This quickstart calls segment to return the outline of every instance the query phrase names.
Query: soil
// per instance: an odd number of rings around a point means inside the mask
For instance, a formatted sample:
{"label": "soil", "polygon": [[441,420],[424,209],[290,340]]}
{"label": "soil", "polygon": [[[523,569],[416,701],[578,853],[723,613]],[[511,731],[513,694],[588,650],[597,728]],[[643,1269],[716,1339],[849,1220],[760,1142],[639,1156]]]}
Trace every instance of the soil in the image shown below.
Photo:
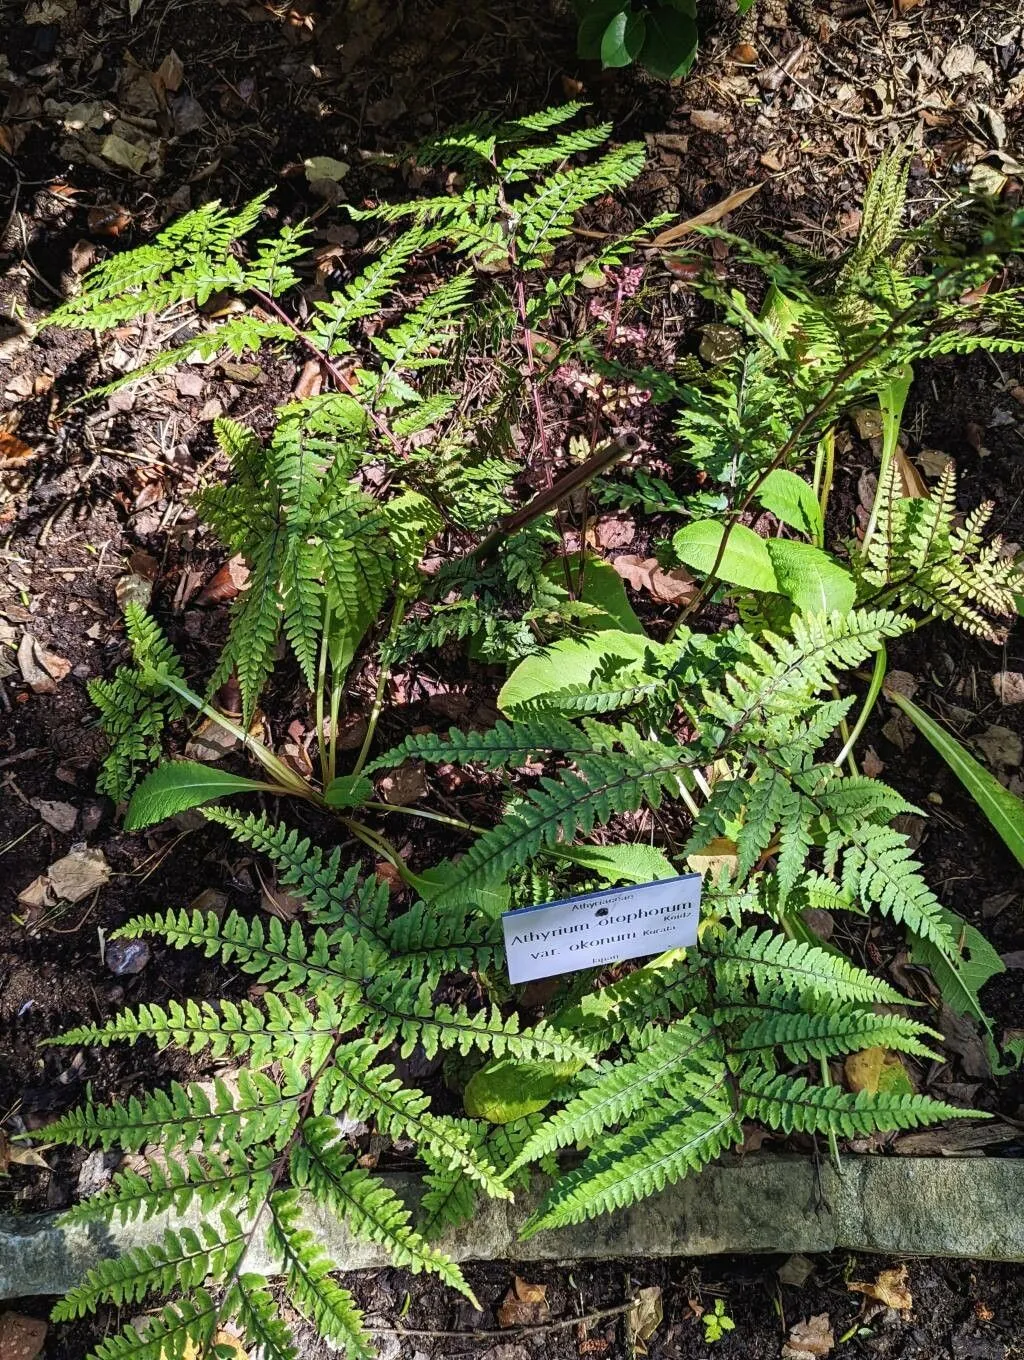
{"label": "soil", "polygon": [[[102,339],[48,329],[31,345],[23,331],[44,316],[91,258],[140,243],[169,218],[215,195],[233,204],[271,187],[273,211],[289,217],[322,210],[303,173],[304,159],[323,154],[351,161],[350,198],[409,192],[404,172],[374,156],[480,113],[526,113],[572,96],[587,99],[620,137],[646,137],[651,164],[616,221],[664,210],[690,215],[755,182],[764,186],[728,223],[739,233],[774,232],[803,247],[833,251],[855,235],[865,179],[881,150],[905,137],[918,147],[910,192],[917,220],[971,183],[1002,175],[1004,195],[1018,196],[1024,80],[1024,30],[1015,6],[942,0],[824,7],[811,22],[764,0],[751,30],[714,15],[696,75],[672,87],[630,71],[601,73],[574,57],[572,20],[537,0],[470,6],[450,0],[323,7],[149,0],[129,7],[88,0],[0,1],[7,49],[0,64],[0,330],[0,426],[32,451],[17,467],[0,461],[0,640],[15,646],[26,629],[70,667],[50,695],[24,685],[12,651],[0,645],[0,896],[0,1115],[9,1131],[37,1128],[93,1088],[111,1098],[148,1084],[148,1053],[39,1047],[62,1028],[107,1017],[125,1003],[244,994],[245,982],[195,955],[160,950],[140,974],[115,977],[102,961],[103,934],[142,911],[184,906],[212,888],[241,910],[261,910],[260,867],[189,818],[145,836],[125,834],[113,806],[94,791],[102,742],[85,686],[126,657],[115,587],[129,573],[153,583],[153,608],[193,673],[207,673],[225,628],[224,607],[194,601],[223,559],[199,527],[188,497],[218,467],[210,418],[222,410],[264,429],[303,368],[298,354],[251,370],[222,366],[81,406],[68,405],[162,335],[130,329]],[[778,1285],[772,1261],[634,1263],[523,1271],[548,1285],[553,1317],[616,1306],[643,1284],[662,1285],[666,1318],[650,1345],[651,1356],[703,1355],[707,1345],[687,1301],[724,1297],[737,1328],[716,1345],[719,1356],[778,1356],[785,1322],[828,1311],[838,1336],[852,1328],[860,1304],[844,1280],[873,1277],[880,1262],[823,1259],[803,1290]],[[866,736],[891,782],[930,814],[918,852],[937,893],[1020,966],[1024,948],[1018,867],[943,764],[920,739],[906,744],[884,703]],[[1024,468],[1018,359],[940,360],[918,374],[905,421],[911,456],[938,449],[956,459],[963,506],[994,500],[994,526],[1012,542],[1024,541]],[[878,1320],[849,1344],[856,1355],[998,1359],[1022,1332],[1020,1273],[1015,1267],[920,1262],[911,1265],[914,1315]],[[892,663],[917,678],[917,701],[970,739],[995,726],[1024,734],[1024,705],[1001,705],[991,677],[1024,668],[1020,629],[1000,648],[937,625],[893,649]],[[409,1294],[403,1325],[459,1333],[488,1326],[511,1278],[505,1266],[470,1271],[485,1304],[484,1322],[432,1286],[390,1271],[354,1283],[365,1307],[395,1323]],[[462,1335],[402,1341],[401,1355],[520,1357],[626,1353],[620,1320],[590,1331],[609,1345],[583,1349],[575,1330],[476,1343]],[[113,876],[102,892],[58,913],[25,913],[16,895],[78,841],[103,851]],[[442,688],[428,666],[407,680],[400,715],[409,726],[486,712],[497,685],[479,669]],[[1012,1123],[1024,1120],[1024,1085],[1016,1072],[994,1080],[971,1069],[970,1042],[920,1079],[936,1092],[970,1101]],[[0,1184],[0,1213],[65,1207],[76,1195],[81,1155],[48,1153],[52,1171],[16,1166]],[[852,528],[872,450],[849,431],[835,497]],[[984,991],[999,1037],[1022,1026],[1019,972],[1011,968]],[[276,742],[297,715],[296,684],[285,666],[265,706]],[[79,1358],[105,1327],[99,1323],[51,1329],[45,1356]],[[96,107],[144,158],[138,170],[103,159]],[[684,349],[696,348],[688,298],[663,290]],[[64,832],[40,819],[39,802],[71,804],[77,820]],[[451,849],[414,822],[411,833],[429,863]],[[882,967],[901,966],[896,940],[867,940]],[[351,708],[365,708],[373,676],[356,673]],[[188,1060],[165,1056],[166,1075],[187,1076]]]}
{"label": "soil", "polygon": [[[982,1262],[912,1261],[906,1265],[912,1308],[899,1312],[876,1304],[848,1286],[875,1282],[881,1273],[905,1264],[881,1258],[837,1254],[814,1258],[812,1274],[800,1286],[780,1282],[779,1274],[808,1258],[758,1257],[576,1263],[571,1266],[495,1263],[466,1267],[466,1276],[481,1305],[480,1310],[435,1282],[394,1270],[341,1277],[358,1301],[370,1326],[385,1329],[373,1335],[383,1360],[578,1360],[586,1355],[618,1360],[645,1353],[642,1344],[631,1350],[627,1318],[622,1311],[596,1318],[642,1296],[641,1291],[659,1290],[662,1319],[645,1344],[649,1360],[692,1360],[713,1355],[718,1360],[778,1360],[791,1328],[821,1317],[848,1360],[1011,1360],[1022,1353],[1024,1305],[1020,1268]],[[45,1360],[81,1360],[86,1346],[116,1320],[112,1312],[90,1324],[72,1324],[52,1329]],[[544,1288],[545,1322],[502,1328],[500,1306],[515,1289],[516,1279]],[[710,1345],[699,1312],[714,1313],[718,1299],[735,1326]],[[327,1360],[331,1352],[300,1324],[299,1343],[303,1360]],[[45,1301],[38,1299],[17,1304],[30,1316],[45,1317]]]}

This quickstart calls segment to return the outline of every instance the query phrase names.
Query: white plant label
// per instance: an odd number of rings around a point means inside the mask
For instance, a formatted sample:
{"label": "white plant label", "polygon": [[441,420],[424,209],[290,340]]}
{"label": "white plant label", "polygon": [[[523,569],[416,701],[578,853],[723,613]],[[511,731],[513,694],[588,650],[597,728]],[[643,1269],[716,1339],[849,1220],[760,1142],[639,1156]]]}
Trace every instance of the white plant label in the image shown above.
{"label": "white plant label", "polygon": [[590,893],[560,901],[506,912],[502,919],[510,982],[519,983],[660,953],[672,948],[693,946],[697,943],[701,881],[700,874],[689,874],[669,879]]}

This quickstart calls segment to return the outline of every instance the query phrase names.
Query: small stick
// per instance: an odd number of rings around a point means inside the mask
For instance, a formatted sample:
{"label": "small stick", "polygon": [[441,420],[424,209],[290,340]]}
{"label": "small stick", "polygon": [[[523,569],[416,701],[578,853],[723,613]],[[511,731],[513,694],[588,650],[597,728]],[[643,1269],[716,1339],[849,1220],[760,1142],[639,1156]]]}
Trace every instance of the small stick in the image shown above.
{"label": "small stick", "polygon": [[488,561],[507,538],[564,500],[578,488],[612,467],[625,456],[640,447],[637,436],[626,434],[598,447],[594,454],[583,463],[567,472],[550,486],[541,491],[524,506],[508,515],[500,523],[478,546],[471,555],[479,564]]}
{"label": "small stick", "polygon": [[587,1327],[598,1321],[630,1312],[637,1306],[637,1299],[610,1308],[596,1311],[580,1317],[573,1317],[540,1324],[526,1325],[502,1329],[479,1329],[460,1331],[421,1329],[409,1329],[402,1327],[378,1327],[368,1324],[367,1329],[371,1335],[389,1334],[409,1337],[436,1338],[457,1338],[481,1340],[505,1339],[517,1336],[538,1335],[580,1325]]}

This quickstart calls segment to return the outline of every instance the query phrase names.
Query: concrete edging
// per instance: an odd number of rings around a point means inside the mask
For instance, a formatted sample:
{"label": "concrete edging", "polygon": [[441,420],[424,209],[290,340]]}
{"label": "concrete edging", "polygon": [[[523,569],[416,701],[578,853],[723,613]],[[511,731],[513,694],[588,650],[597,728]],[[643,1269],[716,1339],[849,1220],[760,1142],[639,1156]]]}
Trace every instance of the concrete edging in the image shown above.
{"label": "concrete edging", "polygon": [[[537,1201],[537,1195],[518,1194],[516,1202],[482,1201],[474,1219],[441,1244],[457,1260],[563,1260],[647,1256],[821,1252],[842,1249],[899,1255],[942,1256],[1024,1262],[1024,1160],[977,1157],[962,1158],[844,1157],[842,1175],[807,1158],[756,1156],[722,1162],[629,1209],[575,1227],[543,1233],[521,1244],[517,1232]],[[0,1218],[0,1299],[64,1293],[100,1260],[160,1239],[165,1227],[195,1220],[166,1214],[145,1221],[58,1227],[59,1214]],[[306,1222],[343,1270],[378,1268],[390,1264],[380,1247],[352,1237],[341,1222],[307,1200]],[[416,1197],[417,1177],[395,1175],[385,1178],[404,1198]],[[258,1240],[251,1256],[253,1269],[274,1274],[274,1264]]]}

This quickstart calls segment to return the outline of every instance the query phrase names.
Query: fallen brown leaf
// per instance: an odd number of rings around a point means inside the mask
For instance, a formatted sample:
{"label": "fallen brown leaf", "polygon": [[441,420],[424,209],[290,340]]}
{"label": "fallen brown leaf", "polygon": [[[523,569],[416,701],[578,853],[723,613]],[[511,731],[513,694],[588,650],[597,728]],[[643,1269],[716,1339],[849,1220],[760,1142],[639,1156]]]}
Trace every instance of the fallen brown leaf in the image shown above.
{"label": "fallen brown leaf", "polygon": [[235,555],[221,566],[197,597],[196,603],[202,605],[223,603],[234,599],[248,584],[250,573],[249,569],[241,555]]}
{"label": "fallen brown leaf", "polygon": [[[661,232],[652,242],[654,246],[663,248],[674,244],[700,226],[713,225],[747,201],[761,189],[761,183],[734,192],[718,203],[698,214]],[[691,122],[697,116],[691,113]],[[724,115],[713,115],[720,118]]]}
{"label": "fallen brown leaf", "polygon": [[310,359],[305,364],[293,388],[293,395],[297,398],[304,399],[317,395],[321,392],[323,384],[323,374],[320,361],[316,359]]}
{"label": "fallen brown leaf", "polygon": [[1024,703],[1024,673],[1005,671],[996,672],[992,677],[992,684],[997,698],[1002,705],[1009,706]]}
{"label": "fallen brown leaf", "polygon": [[[0,1175],[5,1174],[10,1165],[32,1166],[36,1168],[50,1170],[49,1165],[38,1151],[32,1148],[11,1143],[2,1129],[0,1129]],[[0,1349],[0,1358],[5,1357],[5,1352]]]}
{"label": "fallen brown leaf", "polygon": [[504,1329],[522,1326],[534,1326],[547,1320],[550,1315],[550,1309],[546,1297],[547,1285],[530,1283],[516,1276],[512,1287],[497,1310],[498,1326]]}
{"label": "fallen brown leaf", "polygon": [[407,805],[416,802],[427,793],[428,789],[424,766],[421,762],[407,761],[395,768],[393,773],[382,778],[379,782],[379,788],[382,799],[391,805]]}
{"label": "fallen brown leaf", "polygon": [[130,225],[132,218],[128,210],[119,203],[114,202],[95,206],[89,210],[87,217],[88,230],[95,235],[117,236]]}
{"label": "fallen brown leaf", "polygon": [[641,558],[636,555],[621,555],[612,561],[612,565],[620,576],[636,589],[645,590],[656,600],[662,603],[678,604],[687,602],[696,594],[697,588],[695,580],[685,568],[678,567],[667,570],[663,569],[655,557]]}
{"label": "fallen brown leaf", "polygon": [[640,1290],[632,1308],[626,1315],[626,1324],[627,1336],[630,1352],[646,1354],[646,1343],[653,1335],[662,1322],[663,1314],[662,1289],[658,1286],[650,1286]]}
{"label": "fallen brown leaf", "polygon": [[33,799],[32,803],[45,823],[64,834],[70,833],[74,828],[78,815],[78,810],[73,806],[65,802],[39,799]]}
{"label": "fallen brown leaf", "polygon": [[71,668],[70,662],[56,654],[49,651],[30,633],[26,632],[23,636],[17,652],[17,660],[24,681],[37,694],[55,693],[58,683],[66,677]]}
{"label": "fallen brown leaf", "polygon": [[784,1360],[817,1360],[829,1354],[834,1346],[835,1341],[828,1313],[814,1315],[808,1320],[799,1322],[791,1328],[787,1342],[783,1345],[781,1354]]}
{"label": "fallen brown leaf", "polygon": [[921,475],[902,449],[897,447],[894,457],[894,461],[900,475],[902,486],[902,494],[906,497],[921,499],[929,498],[930,492]]}
{"label": "fallen brown leaf", "polygon": [[0,430],[0,469],[13,469],[23,464],[34,456],[35,450],[29,445],[8,430]]}
{"label": "fallen brown leaf", "polygon": [[711,110],[691,110],[689,117],[690,124],[699,130],[719,134],[727,134],[733,126],[733,121],[728,115]]}
{"label": "fallen brown leaf", "polygon": [[45,874],[41,875],[18,895],[18,902],[31,908],[54,905],[61,901],[76,903],[103,886],[110,880],[111,872],[102,850],[79,845],[68,854],[51,864]]}
{"label": "fallen brown leaf", "polygon": [[847,1287],[850,1292],[857,1292],[890,1308],[900,1311],[910,1310],[913,1306],[912,1294],[908,1286],[908,1268],[905,1264],[898,1267],[881,1271],[873,1283],[850,1281]]}
{"label": "fallen brown leaf", "polygon": [[185,758],[206,763],[211,763],[221,760],[239,744],[239,738],[232,732],[227,730],[213,718],[204,718],[186,744]]}

